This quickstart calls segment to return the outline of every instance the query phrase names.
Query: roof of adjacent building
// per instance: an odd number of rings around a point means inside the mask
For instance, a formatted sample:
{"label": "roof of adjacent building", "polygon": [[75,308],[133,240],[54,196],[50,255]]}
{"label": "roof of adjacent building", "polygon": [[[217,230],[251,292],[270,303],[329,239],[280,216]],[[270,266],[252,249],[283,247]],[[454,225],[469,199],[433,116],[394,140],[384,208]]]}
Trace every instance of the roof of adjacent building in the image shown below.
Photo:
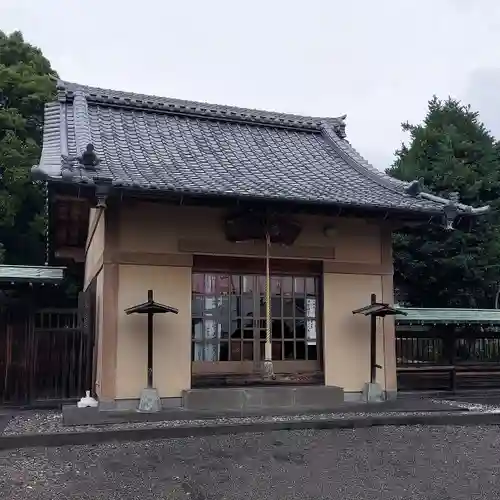
{"label": "roof of adjacent building", "polygon": [[397,308],[407,314],[403,315],[396,315],[395,318],[398,323],[429,324],[470,324],[474,323],[481,324],[487,324],[500,323],[500,309],[478,309],[456,308]]}
{"label": "roof of adjacent building", "polygon": [[[171,193],[287,201],[367,208],[438,213],[448,201],[441,198],[427,199],[419,194],[407,192],[408,184],[388,176],[371,165],[346,140],[344,118],[317,118],[186,101],[94,88],[61,81],[58,86],[58,101],[46,105],[43,148],[40,164],[33,169],[37,175],[53,181],[66,181],[61,169],[81,156],[88,144],[92,144],[100,160],[98,177],[110,179],[115,188],[158,191]],[[72,178],[71,182],[92,182],[92,178],[80,177]]]}
{"label": "roof of adjacent building", "polygon": [[39,266],[7,265],[0,265],[0,282],[15,283],[23,282],[34,283],[57,283],[63,280],[65,267]]}

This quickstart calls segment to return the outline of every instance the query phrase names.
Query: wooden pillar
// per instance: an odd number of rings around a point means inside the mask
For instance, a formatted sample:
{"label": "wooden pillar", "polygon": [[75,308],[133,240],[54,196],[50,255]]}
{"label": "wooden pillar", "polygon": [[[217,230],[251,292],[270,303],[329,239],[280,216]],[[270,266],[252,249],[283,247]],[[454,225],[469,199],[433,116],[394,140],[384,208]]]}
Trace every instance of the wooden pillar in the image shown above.
{"label": "wooden pillar", "polygon": [[[376,383],[376,377],[377,363],[376,359],[377,353],[376,338],[376,334],[377,318],[373,313],[370,317],[370,383]],[[376,303],[376,295],[371,293],[371,302],[372,304]]]}

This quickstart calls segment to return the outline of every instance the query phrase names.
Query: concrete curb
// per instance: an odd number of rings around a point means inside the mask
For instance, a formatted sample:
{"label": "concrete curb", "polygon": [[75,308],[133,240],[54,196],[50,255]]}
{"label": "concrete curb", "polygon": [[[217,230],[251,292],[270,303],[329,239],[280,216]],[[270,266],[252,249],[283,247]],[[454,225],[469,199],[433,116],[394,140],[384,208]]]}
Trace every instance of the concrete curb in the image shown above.
{"label": "concrete curb", "polygon": [[11,413],[0,413],[0,437],[4,430],[10,421],[12,416]]}
{"label": "concrete curb", "polygon": [[322,414],[331,414],[333,419],[335,414],[357,413],[370,414],[386,414],[395,412],[414,413],[422,413],[436,412],[445,413],[467,411],[463,408],[452,406],[433,401],[420,401],[403,404],[399,402],[367,403],[354,403],[338,405],[334,408],[294,408],[290,407],[250,409],[244,410],[221,410],[217,411],[201,410],[191,410],[183,408],[178,408],[163,410],[157,413],[141,413],[136,411],[118,410],[100,410],[96,408],[86,408],[80,409],[75,406],[64,406],[62,410],[63,420],[63,425],[68,426],[119,424],[141,423],[178,420],[182,421],[201,420],[214,420],[240,418],[281,417],[287,416],[292,418],[298,415],[307,416],[313,419]]}
{"label": "concrete curb", "polygon": [[313,429],[348,429],[378,426],[442,425],[460,425],[464,426],[481,425],[500,425],[500,414],[472,412],[456,413],[444,413],[401,415],[380,415],[356,416],[344,418],[315,419],[238,423],[222,423],[199,426],[187,426],[94,431],[42,434],[28,434],[0,436],[0,450],[7,450],[24,448],[98,444],[108,442],[127,442],[161,439],[168,439],[214,435],[250,433],[290,430]]}

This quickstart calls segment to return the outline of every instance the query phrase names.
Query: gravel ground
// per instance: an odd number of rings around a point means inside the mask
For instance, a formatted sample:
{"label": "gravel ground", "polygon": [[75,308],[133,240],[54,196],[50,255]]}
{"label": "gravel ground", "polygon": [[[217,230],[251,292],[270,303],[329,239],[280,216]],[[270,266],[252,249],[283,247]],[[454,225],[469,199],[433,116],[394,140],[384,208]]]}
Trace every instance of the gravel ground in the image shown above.
{"label": "gravel ground", "polygon": [[[383,416],[390,416],[394,415],[401,416],[418,414],[414,412],[388,412],[366,413],[361,412],[296,415],[277,416],[221,418],[217,419],[195,420],[178,420],[151,422],[129,423],[76,426],[64,426],[62,422],[62,414],[57,411],[42,411],[38,412],[22,412],[12,417],[4,430],[3,435],[13,435],[47,433],[60,433],[98,431],[120,430],[150,428],[159,428],[189,426],[208,426],[220,424],[237,424],[246,423],[287,421],[296,420],[313,420],[345,419],[355,417],[367,417],[372,415]],[[437,412],[418,412],[419,415],[437,414]],[[453,411],[454,415],[470,412]]]}
{"label": "gravel ground", "polygon": [[[325,413],[321,414],[251,417],[244,418],[240,417],[203,420],[177,420],[153,422],[110,424],[106,425],[62,426],[62,413],[58,411],[45,411],[24,411],[12,416],[2,431],[2,426],[0,426],[0,435],[14,435],[40,433],[54,433],[117,430],[149,428],[175,427],[189,425],[197,425],[202,426],[218,424],[243,423],[298,420],[308,420],[312,418],[319,420],[337,418],[349,418],[355,416],[369,416],[374,414],[367,412]],[[463,401],[457,401],[450,399],[433,398],[428,401],[440,405],[447,405],[451,407],[463,409],[464,413],[470,411],[486,413],[500,413],[500,407],[497,401],[493,404]],[[392,411],[386,412],[376,412],[377,415],[413,415],[417,412]],[[426,415],[430,413],[424,411],[417,414]]]}
{"label": "gravel ground", "polygon": [[432,399],[431,401],[441,404],[450,405],[448,406],[459,408],[470,411],[486,413],[500,413],[500,406],[497,404],[480,403],[462,400],[438,399]]}
{"label": "gravel ground", "polygon": [[57,499],[128,500],[168,499],[173,500],[382,500],[487,500],[500,498],[500,435],[496,427],[415,427],[388,427],[335,431],[303,431],[180,439],[149,442],[26,450],[0,454],[0,488],[2,500],[53,500]]}

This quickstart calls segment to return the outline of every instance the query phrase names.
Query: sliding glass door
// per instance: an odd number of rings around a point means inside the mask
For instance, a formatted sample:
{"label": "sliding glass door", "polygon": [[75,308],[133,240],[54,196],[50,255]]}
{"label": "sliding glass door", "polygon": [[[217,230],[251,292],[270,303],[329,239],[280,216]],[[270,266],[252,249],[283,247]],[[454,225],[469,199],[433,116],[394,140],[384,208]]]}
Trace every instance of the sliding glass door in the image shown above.
{"label": "sliding glass door", "polygon": [[[194,374],[225,373],[249,374],[258,372],[263,361],[266,332],[266,310],[265,275],[194,272],[193,276],[192,299],[192,361]],[[320,308],[319,276],[273,275],[271,279],[271,318],[272,356],[276,373],[289,373],[315,371],[319,370]]]}

